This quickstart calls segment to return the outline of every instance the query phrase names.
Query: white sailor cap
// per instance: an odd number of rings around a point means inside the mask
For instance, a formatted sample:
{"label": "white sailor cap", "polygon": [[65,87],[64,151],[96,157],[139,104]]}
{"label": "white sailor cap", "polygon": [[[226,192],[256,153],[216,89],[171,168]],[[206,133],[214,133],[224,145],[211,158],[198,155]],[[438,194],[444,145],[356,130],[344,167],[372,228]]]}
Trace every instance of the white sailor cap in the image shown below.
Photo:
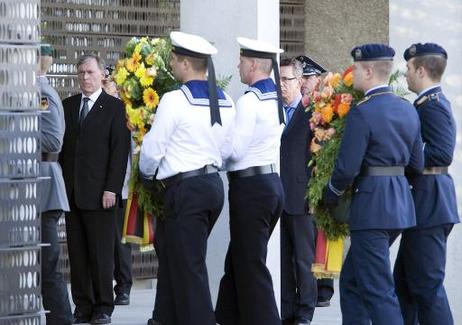
{"label": "white sailor cap", "polygon": [[182,55],[194,57],[204,58],[217,53],[217,50],[212,44],[202,37],[197,35],[177,31],[173,31],[170,33],[170,37],[173,47],[173,52]]}
{"label": "white sailor cap", "polygon": [[263,41],[251,39],[243,37],[238,37],[237,40],[241,48],[240,53],[243,56],[261,58],[271,58],[276,56],[276,55],[284,52],[284,50],[274,46],[271,44]]}
{"label": "white sailor cap", "polygon": [[263,41],[256,40],[243,37],[238,37],[237,40],[240,46],[240,55],[246,57],[256,58],[271,59],[272,63],[272,67],[274,74],[276,84],[276,88],[278,105],[278,115],[280,123],[284,123],[284,116],[281,91],[279,70],[276,55],[285,52],[281,49]]}

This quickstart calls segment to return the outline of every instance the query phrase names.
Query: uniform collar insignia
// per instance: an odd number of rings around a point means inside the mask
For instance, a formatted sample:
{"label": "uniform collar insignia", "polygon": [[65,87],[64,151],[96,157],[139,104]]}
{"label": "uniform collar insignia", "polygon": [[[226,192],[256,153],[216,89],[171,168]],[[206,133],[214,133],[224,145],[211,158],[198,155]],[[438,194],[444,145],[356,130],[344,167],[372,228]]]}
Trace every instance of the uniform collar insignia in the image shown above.
{"label": "uniform collar insignia", "polygon": [[48,98],[46,97],[41,97],[40,105],[40,109],[43,110],[48,110],[49,106]]}
{"label": "uniform collar insignia", "polygon": [[250,86],[245,92],[245,93],[252,92],[257,96],[260,101],[277,99],[277,97],[276,86],[274,82],[271,78],[269,78],[258,81]]}
{"label": "uniform collar insignia", "polygon": [[[191,105],[198,106],[209,106],[208,81],[206,80],[191,80],[182,85],[180,88]],[[227,99],[222,89],[217,87],[217,91],[218,103],[220,107],[232,107],[232,103]]]}

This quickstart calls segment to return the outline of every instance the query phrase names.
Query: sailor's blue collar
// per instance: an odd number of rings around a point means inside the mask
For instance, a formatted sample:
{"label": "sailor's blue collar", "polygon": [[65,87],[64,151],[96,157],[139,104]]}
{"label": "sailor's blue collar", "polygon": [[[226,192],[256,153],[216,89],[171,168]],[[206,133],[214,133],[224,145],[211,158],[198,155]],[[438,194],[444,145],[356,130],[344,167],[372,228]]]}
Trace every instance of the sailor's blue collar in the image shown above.
{"label": "sailor's blue collar", "polygon": [[247,89],[245,93],[252,92],[257,96],[259,100],[263,101],[264,100],[271,100],[276,99],[277,101],[277,97],[276,86],[274,82],[271,78],[267,78],[267,79],[260,80],[253,84]]}
{"label": "sailor's blue collar", "polygon": [[[191,105],[198,106],[209,106],[209,101],[208,80],[192,80],[183,84],[180,88]],[[217,86],[217,91],[218,103],[220,107],[232,107],[232,103],[227,99],[222,89]]]}
{"label": "sailor's blue collar", "polygon": [[380,85],[382,86],[379,86],[372,88],[367,91],[366,90],[365,96],[366,96],[375,95],[373,94],[388,92],[392,92],[391,88],[389,86],[385,85]]}
{"label": "sailor's blue collar", "polygon": [[442,91],[441,87],[440,85],[436,85],[428,88],[422,91],[418,96],[416,100],[417,101],[424,96],[427,96],[436,93],[441,93]]}

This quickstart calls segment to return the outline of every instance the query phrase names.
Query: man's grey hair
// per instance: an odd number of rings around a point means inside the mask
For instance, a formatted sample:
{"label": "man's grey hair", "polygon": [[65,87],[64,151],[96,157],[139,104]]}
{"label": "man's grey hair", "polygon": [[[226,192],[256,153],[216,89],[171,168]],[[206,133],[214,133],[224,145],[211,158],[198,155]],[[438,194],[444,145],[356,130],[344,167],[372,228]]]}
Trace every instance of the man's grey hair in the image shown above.
{"label": "man's grey hair", "polygon": [[303,73],[303,68],[302,63],[298,60],[294,58],[285,58],[281,60],[280,67],[287,66],[291,66],[293,70],[294,76],[298,79],[300,79],[302,77]]}
{"label": "man's grey hair", "polygon": [[77,69],[82,65],[88,62],[88,61],[95,60],[100,70],[104,72],[105,70],[105,61],[95,54],[85,54],[80,57],[77,63]]}

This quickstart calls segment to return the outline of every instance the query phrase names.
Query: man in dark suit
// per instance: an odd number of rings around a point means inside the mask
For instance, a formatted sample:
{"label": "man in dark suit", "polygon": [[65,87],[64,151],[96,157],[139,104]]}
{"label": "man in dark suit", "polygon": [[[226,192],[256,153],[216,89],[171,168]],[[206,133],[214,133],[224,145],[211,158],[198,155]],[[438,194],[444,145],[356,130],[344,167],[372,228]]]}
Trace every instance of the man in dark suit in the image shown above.
{"label": "man in dark suit", "polygon": [[76,306],[74,313],[74,323],[82,323],[90,321],[93,325],[110,323],[114,305],[112,287],[116,214],[115,214],[117,199],[121,192],[129,153],[129,131],[126,127],[125,113],[123,103],[118,99],[105,93],[102,89],[102,81],[104,77],[104,63],[97,55],[83,55],[77,63],[78,80],[82,93],[68,98],[63,101],[66,125],[63,148],[60,155],[70,208],[70,213],[66,214],[66,225],[71,274],[71,288],[73,300]]}
{"label": "man in dark suit", "polygon": [[40,166],[40,175],[48,178],[43,180],[40,185],[41,211],[41,225],[42,243],[50,245],[42,247],[41,266],[43,308],[50,312],[46,314],[46,324],[51,325],[72,325],[72,316],[67,289],[62,273],[58,271],[59,251],[60,253],[57,226],[58,222],[64,211],[70,211],[61,168],[57,161],[58,156],[62,146],[65,129],[64,113],[61,101],[57,92],[49,83],[46,74],[53,62],[53,48],[48,44],[41,44],[40,71],[37,79],[41,92],[41,137],[42,159]]}
{"label": "man in dark suit", "polygon": [[305,194],[310,175],[308,164],[312,156],[309,149],[312,135],[309,125],[310,111],[306,111],[301,101],[302,95],[300,90],[302,82],[302,65],[300,61],[293,59],[283,59],[280,64],[281,93],[286,115],[286,126],[281,137],[281,180],[284,188],[285,200],[281,221],[281,317],[284,324],[310,324],[312,319],[317,299],[317,290],[316,279],[311,271],[311,267],[314,260],[314,225],[312,216],[308,212],[308,207],[305,198]]}
{"label": "man in dark suit", "polygon": [[349,111],[340,148],[335,164],[334,170],[324,194],[324,200],[327,205],[335,205],[348,187],[353,183],[353,192],[349,220],[351,239],[351,246],[342,269],[340,279],[340,296],[343,325],[387,324],[402,325],[403,321],[398,300],[395,292],[389,257],[389,247],[403,229],[415,226],[416,221],[413,201],[408,181],[404,175],[404,168],[418,172],[423,168],[422,140],[420,134],[420,124],[417,114],[411,104],[393,94],[387,83],[393,64],[394,49],[383,44],[367,44],[353,48],[351,53],[355,61],[353,71],[355,89],[365,92],[365,98]]}
{"label": "man in dark suit", "polygon": [[[295,58],[302,63],[303,72],[302,77],[303,82],[301,88],[301,92],[303,96],[302,103],[306,106],[310,106],[311,96],[321,80],[320,75],[326,72],[326,69],[309,57],[305,55],[300,55]],[[316,307],[326,307],[330,306],[330,300],[334,293],[334,280],[326,278],[317,280],[317,302]],[[317,230],[315,227],[315,238],[317,235]]]}
{"label": "man in dark suit", "polygon": [[454,183],[448,172],[448,166],[452,163],[456,141],[456,125],[453,117],[450,103],[442,92],[440,81],[447,64],[447,53],[441,46],[432,43],[420,44],[411,45],[404,53],[404,57],[407,62],[407,75],[408,89],[419,95],[414,103],[420,119],[422,139],[425,145],[423,149],[425,161],[425,167],[422,174],[410,175],[409,179],[416,208],[417,226],[403,232],[394,272],[397,292],[405,324],[412,325],[419,323],[423,325],[430,324],[452,325],[454,323],[443,283],[445,275],[446,253],[447,238],[454,224],[459,223]]}

